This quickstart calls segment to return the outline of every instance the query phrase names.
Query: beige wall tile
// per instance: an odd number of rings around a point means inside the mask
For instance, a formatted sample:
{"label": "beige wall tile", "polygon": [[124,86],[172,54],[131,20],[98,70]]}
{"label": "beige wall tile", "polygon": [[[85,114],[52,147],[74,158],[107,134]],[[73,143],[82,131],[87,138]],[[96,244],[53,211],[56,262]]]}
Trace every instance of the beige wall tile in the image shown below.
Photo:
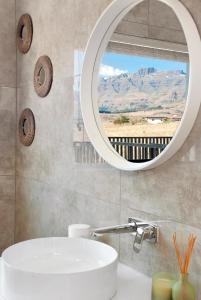
{"label": "beige wall tile", "polygon": [[182,28],[178,19],[172,9],[162,2],[153,0],[144,1],[136,6],[126,15],[117,28],[116,32],[127,35],[131,35],[153,39],[178,43],[186,44],[185,37]]}
{"label": "beige wall tile", "polygon": [[186,46],[186,40],[184,35],[182,31],[169,29],[167,28],[163,28],[155,26],[150,26],[149,29],[149,38],[154,39],[156,39],[164,41],[169,41],[174,43],[185,44]]}
{"label": "beige wall tile", "polygon": [[149,24],[155,26],[162,27],[168,29],[178,30],[183,31],[180,23],[173,10],[164,3],[160,2],[162,1],[148,0],[150,1],[149,8]]}
{"label": "beige wall tile", "polygon": [[0,18],[1,22],[0,31],[0,38],[1,42],[0,53],[0,129],[0,204],[0,253],[7,247],[14,242],[15,198],[15,141],[16,119],[16,59],[15,24],[15,0],[9,0],[6,1],[0,0]]}
{"label": "beige wall tile", "polygon": [[119,204],[120,202],[120,173],[119,171],[109,167],[102,167],[96,168],[98,167],[82,166],[77,166],[74,176],[75,187],[76,191],[85,195],[92,196],[93,194],[94,199],[101,199],[107,203],[112,202],[110,203]]}
{"label": "beige wall tile", "polygon": [[0,88],[0,124],[1,128],[0,133],[0,175],[15,175],[15,139],[16,117],[16,90],[13,88]]}
{"label": "beige wall tile", "polygon": [[[66,7],[66,3],[64,0],[60,0],[59,5],[54,1],[17,1],[17,19],[26,11],[31,15],[33,23],[34,31],[32,45],[28,54],[23,56],[18,50],[17,55],[17,69],[18,87],[20,86],[27,85],[28,82],[33,85],[33,73],[37,59],[42,55],[48,55],[52,61],[54,74],[54,78],[56,82],[60,81],[59,87],[62,88],[61,82],[72,76],[73,64],[73,59],[72,42],[74,34],[73,22],[74,16],[74,12]],[[70,0],[68,3],[68,7],[73,6],[74,1]]]}
{"label": "beige wall tile", "polygon": [[0,60],[1,64],[0,73],[0,86],[15,87],[16,85],[16,57],[15,34],[15,0],[1,0],[0,3],[0,21],[1,19],[0,34],[1,45],[0,50]]}
{"label": "beige wall tile", "polygon": [[145,0],[139,4],[127,14],[124,18],[124,20],[126,20],[132,22],[147,24],[148,26],[149,17],[148,19],[149,9],[149,0]]}
{"label": "beige wall tile", "polygon": [[126,21],[122,21],[117,27],[115,31],[116,32],[121,34],[137,36],[138,37],[143,37],[147,38],[148,36],[149,31],[147,30],[149,29],[147,25],[143,24]]}
{"label": "beige wall tile", "polygon": [[13,144],[15,143],[15,138],[16,118],[16,89],[14,88],[7,88],[4,87],[0,88],[0,121],[1,125],[0,138],[0,142],[5,142]]}
{"label": "beige wall tile", "polygon": [[1,142],[0,140],[0,175],[15,175],[15,144],[8,143],[6,142]]}
{"label": "beige wall tile", "polygon": [[[119,223],[119,205],[111,204],[113,203],[103,201],[91,195],[87,196],[77,192],[68,190],[68,187],[61,189],[55,185],[54,186],[30,179],[31,180],[19,177],[17,179],[17,190],[16,213],[17,211],[16,236],[17,241],[35,237],[50,236],[67,236],[67,231],[68,225],[76,222],[90,224],[93,226],[101,226]],[[116,248],[118,247],[118,237],[111,239],[111,243],[114,243]]]}
{"label": "beige wall tile", "polygon": [[7,247],[11,245],[14,241],[14,226],[15,204],[15,177],[13,176],[0,176],[0,254]]}

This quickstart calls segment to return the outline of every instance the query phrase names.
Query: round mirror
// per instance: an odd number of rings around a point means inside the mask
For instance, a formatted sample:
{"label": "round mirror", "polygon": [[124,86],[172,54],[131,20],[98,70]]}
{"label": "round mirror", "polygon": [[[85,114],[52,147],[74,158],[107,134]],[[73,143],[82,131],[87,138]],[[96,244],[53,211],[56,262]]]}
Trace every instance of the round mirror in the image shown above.
{"label": "round mirror", "polygon": [[187,10],[179,1],[163,0],[148,0],[140,1],[128,0],[124,3],[120,0],[115,0],[104,13],[97,24],[87,46],[84,63],[82,77],[81,102],[84,122],[90,139],[98,152],[105,160],[114,166],[126,170],[136,170],[152,168],[162,163],[171,157],[181,146],[192,128],[198,112],[200,103],[199,94],[201,90],[198,80],[198,54],[201,49],[200,38],[195,24]]}

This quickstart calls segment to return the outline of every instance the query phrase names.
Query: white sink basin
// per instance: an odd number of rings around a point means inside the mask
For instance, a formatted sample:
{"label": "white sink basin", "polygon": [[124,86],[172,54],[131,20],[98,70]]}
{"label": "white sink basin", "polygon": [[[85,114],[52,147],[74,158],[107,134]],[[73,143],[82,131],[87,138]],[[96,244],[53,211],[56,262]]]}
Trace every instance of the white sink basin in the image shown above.
{"label": "white sink basin", "polygon": [[110,300],[114,295],[117,288],[117,262],[118,254],[112,247],[96,241],[84,239],[58,238],[43,238],[41,239],[29,240],[12,246],[5,250],[2,255],[1,274],[1,292],[4,300],[10,300],[101,300]]}

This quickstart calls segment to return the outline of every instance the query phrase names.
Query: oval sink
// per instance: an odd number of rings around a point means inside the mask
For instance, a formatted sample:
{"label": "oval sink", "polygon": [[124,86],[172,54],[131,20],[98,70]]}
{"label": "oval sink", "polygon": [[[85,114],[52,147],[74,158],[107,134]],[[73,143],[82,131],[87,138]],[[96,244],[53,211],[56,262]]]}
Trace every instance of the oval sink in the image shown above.
{"label": "oval sink", "polygon": [[112,247],[96,241],[84,239],[64,238],[45,238],[30,240],[16,244],[6,249],[2,255],[2,265],[1,282],[2,296],[7,300],[109,300],[114,296],[117,286],[117,264],[118,254]]}

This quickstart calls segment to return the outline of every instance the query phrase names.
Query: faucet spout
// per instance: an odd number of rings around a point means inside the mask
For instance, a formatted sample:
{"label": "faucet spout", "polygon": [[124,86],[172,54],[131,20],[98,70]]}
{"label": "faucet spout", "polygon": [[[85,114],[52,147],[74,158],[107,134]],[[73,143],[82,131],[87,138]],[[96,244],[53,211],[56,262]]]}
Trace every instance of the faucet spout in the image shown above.
{"label": "faucet spout", "polygon": [[103,234],[107,234],[111,233],[116,234],[129,233],[133,233],[137,232],[138,228],[145,228],[151,225],[149,223],[137,220],[138,219],[129,218],[127,224],[118,225],[105,227],[97,228],[93,231],[94,235]]}
{"label": "faucet spout", "polygon": [[99,228],[95,229],[93,233],[96,235],[101,234],[111,233],[115,234],[126,233],[136,232],[137,228],[137,224],[134,222],[126,224],[112,226]]}

